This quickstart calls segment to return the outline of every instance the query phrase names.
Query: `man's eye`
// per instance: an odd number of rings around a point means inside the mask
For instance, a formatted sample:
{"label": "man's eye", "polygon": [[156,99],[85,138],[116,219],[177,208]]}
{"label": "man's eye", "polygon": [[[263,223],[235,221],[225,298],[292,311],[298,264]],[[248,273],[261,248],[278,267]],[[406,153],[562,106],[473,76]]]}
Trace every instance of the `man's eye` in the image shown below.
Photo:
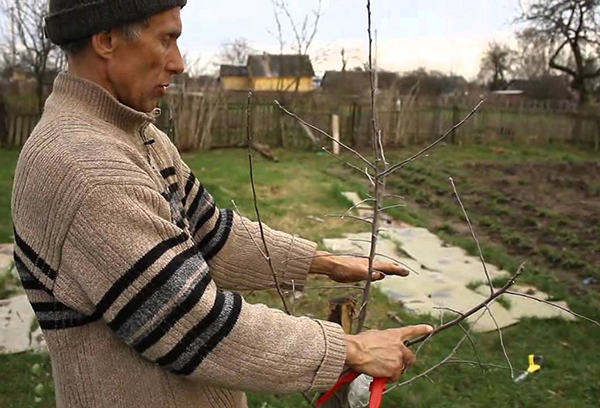
{"label": "man's eye", "polygon": [[168,46],[170,44],[171,38],[172,37],[168,36],[162,39],[162,45],[164,46]]}

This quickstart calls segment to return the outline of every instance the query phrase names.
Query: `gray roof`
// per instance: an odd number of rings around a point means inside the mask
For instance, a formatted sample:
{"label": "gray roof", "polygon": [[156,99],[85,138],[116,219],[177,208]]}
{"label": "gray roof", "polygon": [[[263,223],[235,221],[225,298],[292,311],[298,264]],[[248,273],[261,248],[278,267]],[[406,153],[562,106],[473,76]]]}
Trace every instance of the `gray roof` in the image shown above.
{"label": "gray roof", "polygon": [[251,77],[313,77],[315,74],[310,59],[308,55],[281,55],[264,54],[260,55],[252,55],[248,57],[248,72]]}
{"label": "gray roof", "polygon": [[248,69],[246,66],[226,65],[221,65],[220,70],[220,77],[229,76],[243,77],[247,77],[248,75]]}

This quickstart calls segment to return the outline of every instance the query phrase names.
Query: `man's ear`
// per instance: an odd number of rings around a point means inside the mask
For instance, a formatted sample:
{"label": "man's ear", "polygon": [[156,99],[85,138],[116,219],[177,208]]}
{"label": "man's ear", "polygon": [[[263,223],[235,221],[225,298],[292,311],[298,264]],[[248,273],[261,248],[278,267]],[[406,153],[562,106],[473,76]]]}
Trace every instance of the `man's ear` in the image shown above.
{"label": "man's ear", "polygon": [[119,38],[116,34],[115,30],[108,30],[93,35],[91,39],[92,48],[99,57],[103,59],[111,59],[114,54],[119,42]]}

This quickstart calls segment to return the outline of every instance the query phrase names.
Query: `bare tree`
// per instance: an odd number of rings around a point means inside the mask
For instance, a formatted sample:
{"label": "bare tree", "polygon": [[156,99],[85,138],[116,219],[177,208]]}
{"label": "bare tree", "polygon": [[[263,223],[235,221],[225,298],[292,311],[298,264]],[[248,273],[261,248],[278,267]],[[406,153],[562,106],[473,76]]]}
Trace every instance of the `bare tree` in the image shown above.
{"label": "bare tree", "polygon": [[273,11],[277,27],[277,33],[275,34],[279,42],[280,48],[280,52],[282,55],[286,44],[284,29],[284,24],[286,21],[294,35],[290,45],[291,49],[296,53],[300,55],[306,55],[312,45],[318,31],[320,20],[323,15],[322,8],[322,0],[318,0],[317,7],[312,11],[311,15],[305,15],[301,22],[297,21],[292,14],[287,0],[272,0]]}
{"label": "bare tree", "polygon": [[509,76],[513,70],[514,58],[514,51],[507,46],[496,42],[490,42],[486,51],[481,61],[479,76],[481,80],[487,84],[491,91],[503,89],[507,86]]}
{"label": "bare tree", "polygon": [[526,79],[535,79],[545,77],[552,75],[552,70],[549,65],[551,57],[553,53],[551,42],[549,38],[533,29],[529,28],[517,32],[518,48],[517,52],[518,56],[515,66],[515,73],[519,78]]}
{"label": "bare tree", "polygon": [[219,62],[234,65],[245,65],[249,55],[255,53],[255,51],[250,44],[248,40],[242,37],[238,37],[232,41],[229,40],[221,45],[221,49],[218,55]]}
{"label": "bare tree", "polygon": [[0,0],[0,11],[5,15],[11,26],[11,42],[12,64],[21,66],[30,72],[36,81],[36,94],[39,112],[42,112],[44,101],[44,82],[49,72],[63,68],[65,64],[65,60],[63,52],[47,38],[44,30],[45,24],[44,20],[47,14],[48,4],[47,0]]}
{"label": "bare tree", "polygon": [[[572,80],[571,85],[572,89],[578,92],[580,104],[584,106],[590,99],[590,83],[600,76],[600,28],[599,24],[600,10],[600,0],[532,0],[523,6],[522,14],[518,20],[530,28],[532,33],[536,33],[549,39],[553,49],[549,62],[549,67],[569,75]],[[569,59],[574,60],[572,65],[565,63],[563,52],[568,54]]]}

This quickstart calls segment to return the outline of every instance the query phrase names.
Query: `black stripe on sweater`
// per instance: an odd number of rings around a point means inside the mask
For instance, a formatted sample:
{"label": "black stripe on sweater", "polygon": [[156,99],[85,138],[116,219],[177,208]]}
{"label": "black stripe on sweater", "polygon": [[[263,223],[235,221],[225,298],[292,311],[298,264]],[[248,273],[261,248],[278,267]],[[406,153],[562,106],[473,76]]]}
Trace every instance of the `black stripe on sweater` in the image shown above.
{"label": "black stripe on sweater", "polygon": [[23,288],[27,290],[41,290],[52,296],[53,296],[53,292],[45,286],[33,275],[31,273],[22,260],[15,252],[14,257],[15,265],[21,281]]}
{"label": "black stripe on sweater", "polygon": [[112,321],[108,324],[111,329],[118,331],[133,314],[143,305],[145,301],[149,299],[158,288],[165,284],[171,276],[173,276],[186,260],[199,255],[198,249],[193,246],[173,257],[169,263],[155,276],[120,310]]}
{"label": "black stripe on sweater", "polygon": [[162,366],[172,365],[186,350],[194,341],[199,336],[211,326],[217,319],[222,311],[225,300],[225,295],[221,292],[217,291],[216,297],[212,307],[208,314],[189,331],[187,332],[174,348],[169,351],[166,355],[156,360],[156,363]]}
{"label": "black stripe on sweater", "polygon": [[197,351],[196,355],[182,369],[174,371],[177,374],[184,375],[188,375],[192,374],[205,358],[231,331],[237,322],[242,308],[242,297],[238,294],[233,293],[234,301],[233,308],[225,324],[215,335],[210,338],[203,348]]}
{"label": "black stripe on sweater", "polygon": [[95,315],[102,316],[112,305],[117,298],[140,276],[155,262],[167,252],[178,245],[186,241],[190,238],[185,232],[180,235],[161,242],[154,247],[141,258],[122,276],[117,280],[105,294],[97,305]]}
{"label": "black stripe on sweater", "polygon": [[200,202],[204,198],[204,194],[205,190],[204,189],[200,184],[199,189],[192,202],[189,208],[187,213],[189,218],[191,219],[194,215],[198,209]]}
{"label": "black stripe on sweater", "polygon": [[166,179],[171,176],[177,175],[174,167],[169,167],[160,171],[161,176]]}
{"label": "black stripe on sweater", "polygon": [[198,246],[202,252],[204,258],[207,262],[215,256],[216,256],[225,244],[231,232],[233,221],[233,212],[230,210],[223,210],[217,222],[213,228],[202,240]]}
{"label": "black stripe on sweater", "polygon": [[60,330],[80,327],[99,320],[93,316],[89,316],[81,315],[83,317],[75,318],[71,318],[54,320],[38,319],[40,327],[44,330]]}
{"label": "black stripe on sweater", "polygon": [[40,327],[44,330],[55,330],[79,327],[97,320],[94,316],[88,316],[79,312],[56,300],[51,291],[43,286],[28,269],[19,257],[15,254],[15,263],[24,288],[30,290],[43,290],[55,300],[44,302],[31,302],[31,305],[38,319]]}
{"label": "black stripe on sweater", "polygon": [[177,192],[179,188],[179,187],[178,183],[172,183],[168,188],[169,193],[173,194]]}
{"label": "black stripe on sweater", "polygon": [[31,262],[38,269],[46,276],[53,281],[56,279],[57,274],[44,259],[42,259],[21,237],[17,234],[16,229],[14,230],[15,244]]}
{"label": "black stripe on sweater", "polygon": [[216,207],[213,203],[207,212],[203,214],[203,215],[198,221],[194,227],[193,233],[192,236],[195,237],[198,233],[199,231],[206,223],[208,221],[213,217],[216,211]]}
{"label": "black stripe on sweater", "polygon": [[35,312],[46,312],[57,311],[55,312],[64,311],[74,311],[66,305],[60,302],[56,301],[54,302],[32,302],[31,305]]}
{"label": "black stripe on sweater", "polygon": [[186,203],[190,193],[192,189],[196,182],[196,178],[194,174],[190,172],[190,174],[186,183],[185,189],[184,192],[183,205],[185,206]]}
{"label": "black stripe on sweater", "polygon": [[194,307],[200,300],[211,280],[210,275],[206,274],[201,280],[193,289],[186,299],[184,300],[165,317],[160,324],[146,336],[138,341],[134,347],[138,352],[142,353],[155,344],[170,330],[174,327],[176,323]]}

